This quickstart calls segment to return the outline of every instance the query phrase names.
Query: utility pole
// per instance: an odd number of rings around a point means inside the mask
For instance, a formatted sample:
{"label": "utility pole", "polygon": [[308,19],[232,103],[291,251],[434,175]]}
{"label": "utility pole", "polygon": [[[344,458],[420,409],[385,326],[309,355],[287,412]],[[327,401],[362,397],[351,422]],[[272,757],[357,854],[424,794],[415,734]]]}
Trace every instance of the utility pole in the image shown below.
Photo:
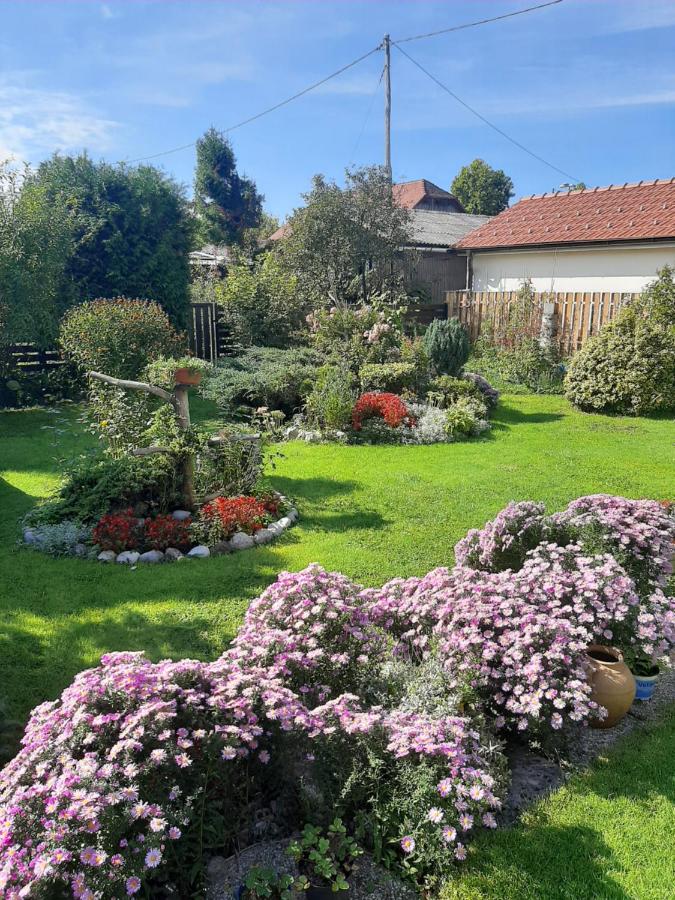
{"label": "utility pole", "polygon": [[390,35],[386,34],[383,41],[383,46],[385,54],[384,77],[385,106],[384,111],[385,149],[385,167],[391,184],[392,180],[391,149],[391,70],[390,47]]}

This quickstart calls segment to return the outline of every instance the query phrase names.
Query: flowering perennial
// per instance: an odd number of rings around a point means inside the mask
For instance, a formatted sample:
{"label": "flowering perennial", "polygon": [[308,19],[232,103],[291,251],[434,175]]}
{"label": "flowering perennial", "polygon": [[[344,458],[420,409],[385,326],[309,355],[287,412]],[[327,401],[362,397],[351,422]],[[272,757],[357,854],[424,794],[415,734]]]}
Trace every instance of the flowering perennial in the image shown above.
{"label": "flowering perennial", "polygon": [[401,398],[395,394],[382,392],[368,392],[361,395],[355,403],[352,413],[352,426],[355,431],[360,431],[365,421],[372,418],[381,418],[389,428],[397,428],[403,425],[411,427],[413,423],[408,408]]}

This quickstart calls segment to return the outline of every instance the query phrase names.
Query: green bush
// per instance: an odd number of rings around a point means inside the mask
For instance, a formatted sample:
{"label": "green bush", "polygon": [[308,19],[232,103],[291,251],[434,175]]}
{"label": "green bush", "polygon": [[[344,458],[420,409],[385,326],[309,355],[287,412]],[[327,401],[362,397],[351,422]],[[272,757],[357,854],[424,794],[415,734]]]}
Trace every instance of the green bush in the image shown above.
{"label": "green bush", "polygon": [[213,375],[203,389],[203,395],[219,404],[227,413],[232,413],[238,407],[244,405],[255,407],[264,406],[291,414],[300,407],[310,392],[316,379],[316,373],[322,362],[321,356],[308,348],[285,350],[276,348],[252,347],[239,356],[219,361]]}
{"label": "green bush", "polygon": [[65,352],[84,371],[94,370],[122,378],[135,379],[148,363],[159,357],[178,355],[185,347],[185,338],[177,333],[171,324],[167,315],[157,303],[120,297],[113,299],[100,299],[84,303],[68,311],[61,322],[60,343]]}
{"label": "green bush", "polygon": [[445,428],[446,434],[451,438],[457,440],[470,436],[477,435],[490,428],[486,418],[487,414],[487,407],[482,401],[472,397],[463,397],[454,402],[447,410]]}
{"label": "green bush", "polygon": [[492,346],[487,339],[481,338],[474,345],[475,356],[472,360],[471,365],[475,372],[480,374],[501,388],[511,390],[515,387],[536,393],[561,393],[563,389],[564,368],[554,348],[542,348],[535,338],[524,338],[517,347],[503,348]]}
{"label": "green bush", "polygon": [[419,374],[415,365],[410,362],[392,362],[388,363],[372,363],[364,365],[359,372],[360,383],[362,391],[380,391],[401,394],[405,389],[414,390],[419,380]]}
{"label": "green bush", "polygon": [[424,337],[424,346],[428,356],[432,373],[438,375],[445,374],[456,376],[460,373],[469,356],[470,350],[469,338],[466,331],[457,318],[447,320],[434,319],[426,331]]}
{"label": "green bush", "polygon": [[638,415],[667,411],[675,408],[675,327],[665,327],[641,317],[636,309],[629,307],[588,341],[572,360],[565,381],[566,398],[581,409]]}
{"label": "green bush", "polygon": [[103,515],[111,511],[125,508],[139,502],[147,503],[158,511],[166,511],[178,505],[180,498],[180,487],[172,460],[167,456],[161,455],[139,458],[128,457],[116,458],[96,455],[82,459],[73,468],[56,494],[30,512],[29,521],[35,524],[61,523],[65,520],[92,525]]}
{"label": "green bush", "polygon": [[357,393],[354,387],[354,377],[347,367],[325,366],[318,370],[315,384],[306,401],[305,410],[308,421],[313,425],[321,429],[334,430],[342,430],[350,425],[352,409],[357,398]]}
{"label": "green bush", "polygon": [[444,408],[448,407],[461,398],[470,397],[477,399],[482,400],[482,394],[478,387],[470,381],[448,375],[440,375],[430,381],[430,390],[427,396],[429,400]]}
{"label": "green bush", "polygon": [[214,373],[214,366],[209,362],[196,357],[167,357],[161,356],[147,365],[142,373],[143,380],[147,381],[152,384],[172,390],[175,385],[174,372],[180,368],[185,368],[201,373],[203,381]]}

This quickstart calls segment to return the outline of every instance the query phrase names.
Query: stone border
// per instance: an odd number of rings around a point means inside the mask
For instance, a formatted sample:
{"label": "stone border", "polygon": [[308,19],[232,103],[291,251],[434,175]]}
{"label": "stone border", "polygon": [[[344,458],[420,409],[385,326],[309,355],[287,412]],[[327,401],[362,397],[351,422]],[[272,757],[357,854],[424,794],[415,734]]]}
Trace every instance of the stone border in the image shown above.
{"label": "stone border", "polygon": [[[118,554],[111,550],[102,551],[94,558],[103,563],[115,563],[133,566],[140,564],[154,564],[178,561],[184,559],[201,559],[249,549],[270,543],[279,537],[298,520],[299,514],[296,508],[290,505],[290,501],[283,495],[277,492],[272,492],[278,500],[290,506],[286,514],[274,522],[252,535],[241,532],[236,532],[230,540],[220,542],[210,547],[205,545],[197,545],[184,554],[178,548],[169,547],[166,551],[150,550],[143,553],[128,549]],[[25,528],[23,532],[23,544],[40,551],[39,526],[32,528]],[[73,547],[73,557],[94,559],[86,544],[77,543]],[[175,519],[183,520],[191,515],[187,510],[174,510],[171,514]]]}

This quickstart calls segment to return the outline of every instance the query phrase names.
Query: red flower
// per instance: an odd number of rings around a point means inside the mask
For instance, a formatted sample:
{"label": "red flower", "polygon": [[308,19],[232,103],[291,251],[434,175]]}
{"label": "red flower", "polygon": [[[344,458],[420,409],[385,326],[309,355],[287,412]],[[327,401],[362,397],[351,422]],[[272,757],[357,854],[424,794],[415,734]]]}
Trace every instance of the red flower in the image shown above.
{"label": "red flower", "polygon": [[233,498],[219,497],[201,507],[201,517],[207,521],[218,521],[225,535],[230,536],[239,531],[252,534],[264,527],[265,522],[266,508],[264,503],[254,497],[241,496]]}
{"label": "red flower", "polygon": [[134,517],[132,508],[128,508],[122,512],[113,514],[107,514],[102,517],[93,529],[92,537],[95,544],[99,545],[104,550],[111,550],[118,553],[124,550],[136,548],[139,544],[140,530],[138,520]]}
{"label": "red flower", "polygon": [[382,418],[389,427],[396,428],[404,424],[410,428],[414,423],[414,419],[410,415],[408,408],[400,397],[392,393],[376,392],[366,392],[358,398],[352,412],[352,426],[356,432],[361,430],[364,421],[371,418]]}
{"label": "red flower", "polygon": [[163,514],[155,517],[146,519],[145,525],[146,529],[146,542],[154,549],[165,551],[169,547],[179,548],[191,544],[189,529],[191,523],[190,519],[179,521],[175,519],[170,515]]}

